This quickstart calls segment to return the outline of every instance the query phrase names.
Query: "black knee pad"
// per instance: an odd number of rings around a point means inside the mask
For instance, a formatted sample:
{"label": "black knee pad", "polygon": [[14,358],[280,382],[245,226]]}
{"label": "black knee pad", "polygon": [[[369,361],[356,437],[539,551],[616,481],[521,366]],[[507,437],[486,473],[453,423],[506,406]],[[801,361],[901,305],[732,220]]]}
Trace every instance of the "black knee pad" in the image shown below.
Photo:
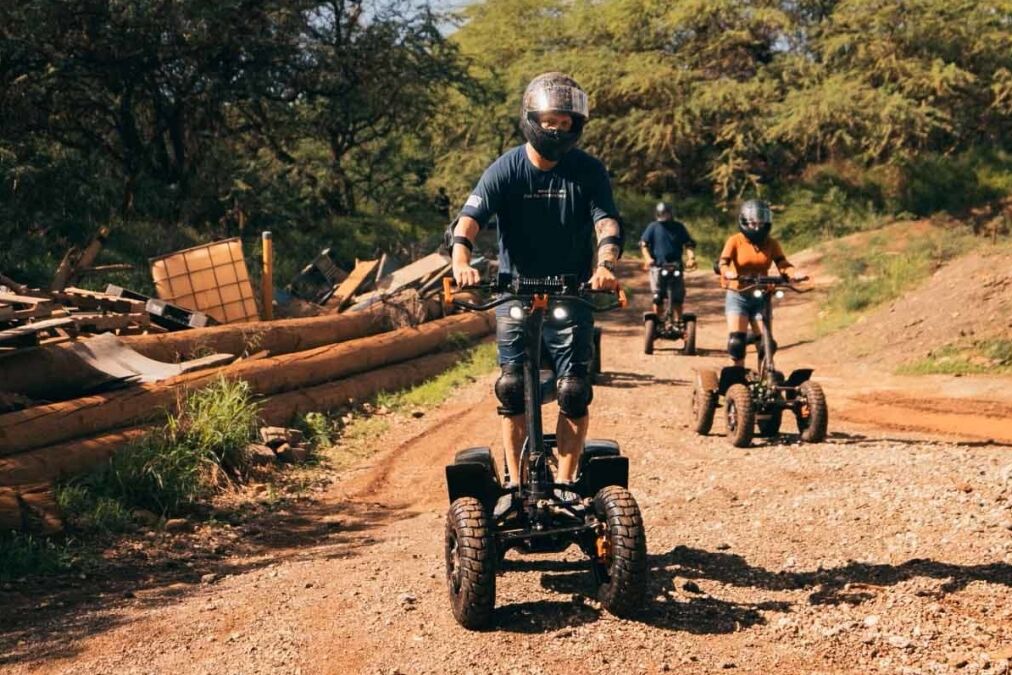
{"label": "black knee pad", "polygon": [[574,419],[580,419],[588,415],[588,407],[593,398],[593,393],[589,378],[576,375],[566,375],[558,379],[557,390],[557,398],[562,416]]}
{"label": "black knee pad", "polygon": [[652,297],[652,304],[659,306],[664,303],[664,295],[660,293],[655,293]]}
{"label": "black knee pad", "polygon": [[523,365],[518,364],[502,364],[501,373],[494,386],[494,391],[501,405],[498,409],[499,415],[510,416],[519,415],[525,413]]}
{"label": "black knee pad", "polygon": [[735,360],[740,360],[745,358],[747,341],[745,332],[730,332],[728,338],[727,351],[731,358]]}

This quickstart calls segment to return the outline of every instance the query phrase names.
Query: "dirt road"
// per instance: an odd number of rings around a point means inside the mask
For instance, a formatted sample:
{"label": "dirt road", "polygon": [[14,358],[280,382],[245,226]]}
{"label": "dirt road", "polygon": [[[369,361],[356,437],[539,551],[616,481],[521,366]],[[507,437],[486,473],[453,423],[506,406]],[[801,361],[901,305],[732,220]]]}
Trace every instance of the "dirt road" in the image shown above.
{"label": "dirt road", "polygon": [[[0,595],[16,611],[0,619],[0,671],[12,673],[413,673],[900,672],[1007,672],[1012,652],[1012,451],[1010,431],[1008,380],[970,386],[952,406],[943,382],[925,393],[885,375],[857,380],[837,363],[822,380],[830,405],[830,437],[823,445],[799,445],[792,420],[779,440],[736,450],[724,440],[719,419],[712,436],[699,438],[688,430],[691,369],[723,362],[722,297],[701,274],[690,279],[690,305],[703,319],[699,339],[704,355],[688,359],[662,344],[653,356],[642,355],[639,316],[649,297],[641,291],[632,310],[605,318],[604,366],[608,380],[595,390],[591,434],[618,440],[631,460],[631,484],[646,521],[651,574],[648,601],[637,620],[616,620],[594,603],[591,576],[576,552],[521,558],[511,551],[499,582],[494,629],[474,634],[455,625],[445,595],[441,539],[446,505],[442,466],[459,447],[499,443],[490,380],[476,383],[421,420],[405,420],[377,442],[384,450],[345,473],[313,502],[281,513],[268,526],[243,534],[256,542],[223,559],[197,557],[169,583],[155,575],[130,587],[101,583],[88,601],[63,607],[29,603],[15,584]],[[776,314],[780,365],[784,370],[821,363],[794,361],[798,346],[811,340],[815,295],[789,298]],[[993,427],[959,435],[913,432],[921,414],[985,417]],[[896,424],[877,419],[875,411],[907,409]],[[977,395],[990,401],[988,410],[969,402]]]}

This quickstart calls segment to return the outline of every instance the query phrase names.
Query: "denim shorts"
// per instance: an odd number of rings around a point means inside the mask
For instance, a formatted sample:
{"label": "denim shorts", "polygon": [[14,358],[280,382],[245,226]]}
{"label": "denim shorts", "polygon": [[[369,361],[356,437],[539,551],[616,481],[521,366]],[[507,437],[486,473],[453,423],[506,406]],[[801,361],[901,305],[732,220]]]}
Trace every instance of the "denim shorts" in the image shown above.
{"label": "denim shorts", "polygon": [[686,293],[684,281],[684,277],[681,273],[677,276],[670,275],[666,276],[661,276],[661,268],[656,266],[651,266],[649,270],[649,276],[651,292],[655,298],[666,299],[667,291],[669,287],[673,289],[673,300],[675,304],[680,304],[684,301]]}
{"label": "denim shorts", "polygon": [[725,299],[725,315],[733,315],[746,316],[753,319],[757,314],[761,314],[767,301],[767,296],[756,297],[750,293],[743,294],[733,290],[728,290]]}
{"label": "denim shorts", "polygon": [[[581,377],[588,375],[593,354],[593,315],[590,309],[581,305],[568,305],[569,316],[562,320],[554,319],[550,311],[543,324],[542,339],[557,377],[569,374]],[[523,333],[523,321],[509,317],[509,308],[520,303],[512,302],[496,307],[498,360],[500,365],[524,363],[526,357]]]}

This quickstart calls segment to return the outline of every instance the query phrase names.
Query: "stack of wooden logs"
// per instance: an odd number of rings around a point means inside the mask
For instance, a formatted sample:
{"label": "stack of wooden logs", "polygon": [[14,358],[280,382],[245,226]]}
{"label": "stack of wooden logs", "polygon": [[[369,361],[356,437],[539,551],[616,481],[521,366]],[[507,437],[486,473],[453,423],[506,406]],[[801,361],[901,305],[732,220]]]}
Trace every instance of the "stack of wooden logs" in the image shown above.
{"label": "stack of wooden logs", "polygon": [[[152,359],[174,361],[211,351],[248,355],[230,365],[184,374],[167,380],[30,407],[0,415],[0,529],[30,529],[45,532],[60,527],[51,488],[54,480],[91,470],[175,410],[184,394],[222,377],[246,380],[263,401],[262,418],[266,424],[286,425],[297,414],[341,407],[351,399],[360,400],[420,383],[446,369],[461,356],[459,351],[446,351],[463,336],[473,341],[493,331],[494,318],[478,313],[455,315],[419,325],[389,330],[389,318],[378,310],[348,314],[220,326],[177,333],[131,336],[123,339],[135,350]],[[72,371],[62,345],[50,345],[24,351],[17,361],[4,363],[4,389],[31,393],[31,382],[72,380]]]}

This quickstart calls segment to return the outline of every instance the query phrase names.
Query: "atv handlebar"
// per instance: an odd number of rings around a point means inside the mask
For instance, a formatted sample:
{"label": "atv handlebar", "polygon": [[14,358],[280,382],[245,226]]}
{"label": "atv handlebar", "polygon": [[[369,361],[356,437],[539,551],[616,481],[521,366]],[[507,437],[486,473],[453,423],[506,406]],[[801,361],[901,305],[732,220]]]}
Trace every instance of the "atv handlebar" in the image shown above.
{"label": "atv handlebar", "polygon": [[[456,288],[453,279],[446,276],[443,280],[443,302],[446,307],[454,306],[475,311],[483,311],[516,300],[531,304],[532,308],[546,309],[549,300],[571,302],[585,306],[595,312],[607,311],[618,308],[625,308],[628,304],[627,296],[621,288],[612,291],[592,289],[586,282],[574,286],[562,277],[548,277],[540,278],[518,277],[507,283],[488,283]],[[453,297],[455,293],[469,290],[487,293],[496,293],[501,295],[483,303],[474,303]],[[585,296],[594,294],[615,296],[615,301],[607,306],[599,307]]]}
{"label": "atv handlebar", "polygon": [[802,282],[806,281],[810,278],[806,276],[801,276],[790,279],[782,275],[778,276],[743,276],[736,279],[739,283],[738,292],[744,292],[756,289],[764,288],[768,290],[781,289],[785,288],[793,291],[797,293],[806,293],[812,291],[811,287],[803,289],[793,285],[797,282]]}

